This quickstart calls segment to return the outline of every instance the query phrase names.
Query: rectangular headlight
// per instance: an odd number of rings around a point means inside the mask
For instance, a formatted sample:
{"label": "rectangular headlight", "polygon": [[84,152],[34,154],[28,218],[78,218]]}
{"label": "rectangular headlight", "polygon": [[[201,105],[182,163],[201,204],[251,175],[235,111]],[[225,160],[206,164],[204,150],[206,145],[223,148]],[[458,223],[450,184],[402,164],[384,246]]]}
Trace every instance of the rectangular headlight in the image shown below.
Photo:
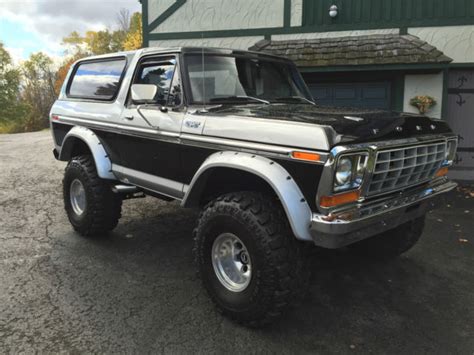
{"label": "rectangular headlight", "polygon": [[339,192],[358,189],[361,187],[367,167],[368,159],[368,153],[362,153],[343,155],[338,158],[335,171],[334,180],[334,192]]}
{"label": "rectangular headlight", "polygon": [[457,139],[452,139],[447,141],[447,147],[445,161],[443,162],[443,166],[451,166],[453,163],[456,155],[457,147]]}

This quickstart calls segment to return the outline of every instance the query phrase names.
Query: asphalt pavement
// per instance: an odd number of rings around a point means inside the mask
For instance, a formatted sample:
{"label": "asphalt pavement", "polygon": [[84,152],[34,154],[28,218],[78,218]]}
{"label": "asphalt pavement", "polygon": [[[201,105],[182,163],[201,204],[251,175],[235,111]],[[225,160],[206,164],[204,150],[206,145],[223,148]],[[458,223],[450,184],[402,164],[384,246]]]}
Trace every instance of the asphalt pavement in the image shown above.
{"label": "asphalt pavement", "polygon": [[324,251],[310,246],[313,273],[309,292],[301,305],[291,311],[279,323],[262,330],[246,329],[223,318],[216,312],[196,276],[191,253],[192,243],[191,234],[197,215],[195,211],[180,209],[177,203],[168,203],[152,198],[124,201],[122,221],[112,234],[98,238],[85,238],[74,233],[63,210],[62,195],[62,177],[65,163],[55,161],[51,152],[52,140],[48,131],[0,136],[0,353],[137,353],[233,353],[450,354],[474,355],[474,200],[469,187],[452,193],[446,207],[429,214],[424,235],[417,246],[398,260],[387,262],[374,262],[355,257],[346,251]]}

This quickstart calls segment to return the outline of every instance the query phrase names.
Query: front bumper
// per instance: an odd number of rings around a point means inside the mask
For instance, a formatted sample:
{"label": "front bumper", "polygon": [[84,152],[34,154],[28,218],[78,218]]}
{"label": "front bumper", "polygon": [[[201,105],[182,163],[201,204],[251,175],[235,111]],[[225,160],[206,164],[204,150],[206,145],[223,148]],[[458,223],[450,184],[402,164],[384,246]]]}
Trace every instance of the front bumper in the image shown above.
{"label": "front bumper", "polygon": [[404,223],[422,216],[442,202],[445,193],[455,188],[458,184],[444,179],[433,181],[428,185],[386,197],[371,201],[364,202],[332,213],[327,216],[313,213],[311,225],[311,234],[315,244],[325,248],[334,249],[346,246],[394,228]]}

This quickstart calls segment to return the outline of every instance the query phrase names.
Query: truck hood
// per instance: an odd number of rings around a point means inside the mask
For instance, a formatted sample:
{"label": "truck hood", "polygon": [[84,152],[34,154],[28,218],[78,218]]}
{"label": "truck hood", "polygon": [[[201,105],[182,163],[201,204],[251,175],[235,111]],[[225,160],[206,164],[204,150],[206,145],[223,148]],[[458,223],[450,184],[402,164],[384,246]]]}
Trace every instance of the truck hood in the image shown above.
{"label": "truck hood", "polygon": [[295,122],[318,125],[331,128],[327,132],[332,132],[333,137],[328,137],[328,141],[333,145],[344,143],[358,143],[362,142],[408,138],[421,135],[451,133],[450,129],[444,121],[432,119],[425,116],[397,112],[351,108],[333,108],[316,106],[304,104],[273,104],[271,105],[254,105],[222,106],[210,108],[207,115],[216,116],[225,116],[230,115],[263,119]]}

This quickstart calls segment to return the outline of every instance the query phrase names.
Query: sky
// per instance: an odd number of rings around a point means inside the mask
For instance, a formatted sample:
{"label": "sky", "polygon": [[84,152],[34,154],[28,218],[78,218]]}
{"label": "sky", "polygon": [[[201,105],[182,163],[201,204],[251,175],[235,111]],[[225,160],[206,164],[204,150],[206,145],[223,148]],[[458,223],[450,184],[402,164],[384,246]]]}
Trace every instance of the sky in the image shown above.
{"label": "sky", "polygon": [[64,55],[64,49],[61,45],[62,38],[75,30],[82,34],[87,30],[98,30],[115,27],[116,15],[121,8],[129,9],[131,13],[142,10],[138,0],[0,0],[0,40],[17,63],[28,58],[30,54],[41,51],[58,60]]}

